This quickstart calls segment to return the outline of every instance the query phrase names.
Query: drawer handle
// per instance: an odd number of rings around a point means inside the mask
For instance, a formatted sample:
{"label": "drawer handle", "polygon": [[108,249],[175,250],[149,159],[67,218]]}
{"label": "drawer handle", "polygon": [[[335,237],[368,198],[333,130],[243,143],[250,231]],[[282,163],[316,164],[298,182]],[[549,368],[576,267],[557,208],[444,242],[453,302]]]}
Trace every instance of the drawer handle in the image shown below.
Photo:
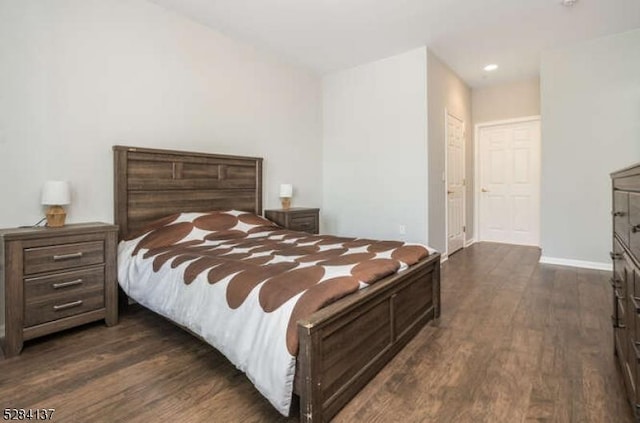
{"label": "drawer handle", "polygon": [[54,255],[53,258],[54,261],[59,261],[71,259],[80,258],[84,255],[81,251],[76,253],[67,254],[61,255]]}
{"label": "drawer handle", "polygon": [[640,346],[640,343],[636,342],[632,342],[632,344],[636,358],[637,361],[640,362],[640,351],[638,350],[638,346]]}
{"label": "drawer handle", "polygon": [[625,216],[625,213],[620,211],[614,211],[616,212],[612,212],[612,216],[616,217],[620,217]]}
{"label": "drawer handle", "polygon": [[67,287],[79,285],[83,283],[83,279],[79,279],[71,281],[59,283],[55,283],[51,286],[55,289],[65,288]]}
{"label": "drawer handle", "polygon": [[618,253],[610,252],[610,256],[612,260],[619,260],[623,258],[623,257],[622,253]]}
{"label": "drawer handle", "polygon": [[60,311],[79,306],[83,304],[83,300],[78,300],[76,301],[60,305],[54,305],[53,308],[54,311]]}
{"label": "drawer handle", "polygon": [[619,319],[612,315],[611,318],[612,324],[614,329],[615,328],[623,328],[626,327],[622,324],[621,324]]}
{"label": "drawer handle", "polygon": [[631,229],[632,232],[635,233],[640,232],[640,224],[633,226]]}

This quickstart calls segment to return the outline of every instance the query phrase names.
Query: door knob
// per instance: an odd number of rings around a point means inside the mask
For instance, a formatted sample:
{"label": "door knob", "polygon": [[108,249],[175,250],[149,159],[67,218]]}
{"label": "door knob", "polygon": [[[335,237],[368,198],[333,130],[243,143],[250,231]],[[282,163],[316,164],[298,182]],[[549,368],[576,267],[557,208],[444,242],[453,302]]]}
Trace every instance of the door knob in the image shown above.
{"label": "door knob", "polygon": [[484,193],[489,192],[489,190],[485,188],[483,188],[482,187],[481,192],[486,192]]}
{"label": "door knob", "polygon": [[447,194],[452,194],[455,192],[450,190],[449,190],[448,189]]}

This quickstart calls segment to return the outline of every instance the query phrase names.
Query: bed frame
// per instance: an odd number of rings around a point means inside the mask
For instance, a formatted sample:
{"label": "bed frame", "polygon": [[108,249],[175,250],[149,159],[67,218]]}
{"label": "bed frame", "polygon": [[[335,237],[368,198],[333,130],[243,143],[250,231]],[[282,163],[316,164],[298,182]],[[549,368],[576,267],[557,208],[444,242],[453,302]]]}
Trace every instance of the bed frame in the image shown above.
{"label": "bed frame", "polygon": [[[305,320],[298,322],[300,348],[297,363],[294,393],[300,398],[300,422],[324,422],[329,420],[371,379],[378,373],[425,324],[440,315],[440,254],[433,254],[411,267],[344,298],[320,310]],[[115,220],[119,227],[120,239],[124,239],[155,219],[180,211],[206,211],[230,208],[262,214],[262,158],[257,158],[118,146],[114,146]]]}

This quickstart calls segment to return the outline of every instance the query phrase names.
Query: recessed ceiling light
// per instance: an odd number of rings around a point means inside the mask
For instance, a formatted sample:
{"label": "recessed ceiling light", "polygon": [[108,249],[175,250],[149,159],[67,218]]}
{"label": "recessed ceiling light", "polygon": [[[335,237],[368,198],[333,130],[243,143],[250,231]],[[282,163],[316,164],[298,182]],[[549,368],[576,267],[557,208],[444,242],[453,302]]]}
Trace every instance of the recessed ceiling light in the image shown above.
{"label": "recessed ceiling light", "polygon": [[576,4],[578,0],[562,0],[561,3],[563,6],[570,7]]}
{"label": "recessed ceiling light", "polygon": [[497,68],[498,70],[498,65],[496,64],[489,64],[484,67],[484,70],[488,72],[495,71]]}

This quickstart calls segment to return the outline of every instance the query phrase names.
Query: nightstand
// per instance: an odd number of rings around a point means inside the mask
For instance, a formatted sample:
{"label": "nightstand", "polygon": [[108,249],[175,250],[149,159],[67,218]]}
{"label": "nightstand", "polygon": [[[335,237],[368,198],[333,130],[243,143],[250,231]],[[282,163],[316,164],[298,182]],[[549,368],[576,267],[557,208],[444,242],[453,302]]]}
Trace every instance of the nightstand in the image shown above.
{"label": "nightstand", "polygon": [[35,227],[0,230],[0,335],[5,358],[17,355],[21,352],[24,341],[93,321],[104,319],[108,327],[118,323],[116,268],[116,247],[118,226],[101,223],[85,223],[81,224],[70,224],[60,228]]}
{"label": "nightstand", "polygon": [[310,208],[294,207],[286,210],[282,209],[265,210],[265,217],[270,220],[287,229],[298,231],[303,231],[315,234],[319,233],[319,208]]}

